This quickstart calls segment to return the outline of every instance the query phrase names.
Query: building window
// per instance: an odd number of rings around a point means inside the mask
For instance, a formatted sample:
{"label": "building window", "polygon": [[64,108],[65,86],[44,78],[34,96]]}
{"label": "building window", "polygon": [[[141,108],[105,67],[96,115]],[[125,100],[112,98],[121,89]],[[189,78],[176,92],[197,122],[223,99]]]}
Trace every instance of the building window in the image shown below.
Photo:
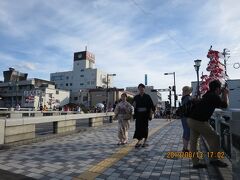
{"label": "building window", "polygon": [[84,83],[80,83],[81,86],[85,84]]}
{"label": "building window", "polygon": [[77,99],[78,101],[78,97],[74,97],[75,102]]}
{"label": "building window", "polygon": [[88,80],[87,85],[90,85],[90,81],[89,82]]}
{"label": "building window", "polygon": [[72,86],[72,83],[70,83],[70,86]]}
{"label": "building window", "polygon": [[68,86],[68,83],[66,83],[66,86]]}
{"label": "building window", "polygon": [[59,90],[56,90],[56,94],[59,94]]}
{"label": "building window", "polygon": [[84,77],[84,75],[80,75],[80,77]]}
{"label": "building window", "polygon": [[52,76],[51,79],[51,81],[54,81],[63,80],[63,75],[55,75],[57,76]]}
{"label": "building window", "polygon": [[85,71],[83,70],[85,69],[81,69],[81,72]]}
{"label": "building window", "polygon": [[67,81],[69,78],[69,76],[66,76]]}

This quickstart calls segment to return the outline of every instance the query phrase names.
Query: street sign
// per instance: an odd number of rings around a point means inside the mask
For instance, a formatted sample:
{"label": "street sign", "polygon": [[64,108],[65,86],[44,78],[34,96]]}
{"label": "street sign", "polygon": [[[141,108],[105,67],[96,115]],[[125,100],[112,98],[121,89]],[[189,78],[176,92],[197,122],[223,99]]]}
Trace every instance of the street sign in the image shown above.
{"label": "street sign", "polygon": [[24,96],[41,96],[39,95],[43,92],[40,90],[28,90],[30,91],[25,90],[24,92]]}

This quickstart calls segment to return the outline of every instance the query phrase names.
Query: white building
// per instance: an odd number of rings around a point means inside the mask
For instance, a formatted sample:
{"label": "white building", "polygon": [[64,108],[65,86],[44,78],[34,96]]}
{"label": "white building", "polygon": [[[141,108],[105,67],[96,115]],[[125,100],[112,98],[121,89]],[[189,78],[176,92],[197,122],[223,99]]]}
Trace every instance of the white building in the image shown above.
{"label": "white building", "polygon": [[[233,79],[231,80],[227,80],[228,87],[229,91],[229,108],[240,108],[240,79]],[[192,85],[193,90],[192,94],[195,95],[196,95],[197,86],[197,82],[195,81],[193,82],[191,82],[191,87]]]}
{"label": "white building", "polygon": [[[34,103],[33,107],[35,107],[39,108],[41,104],[42,105],[44,106],[45,104],[48,108],[52,109],[60,107],[62,107],[70,102],[70,92],[66,90],[57,89],[56,90],[55,85],[49,84],[43,84],[34,92],[37,92],[34,97],[35,100]],[[24,105],[27,107],[27,104]],[[31,95],[31,90],[30,93]],[[26,101],[25,102],[26,104]]]}
{"label": "white building", "polygon": [[87,51],[84,51],[80,52],[76,52],[74,53],[73,64],[73,70],[71,71],[61,72],[51,73],[50,76],[50,80],[56,83],[57,88],[63,89],[71,91],[71,97],[73,100],[72,93],[75,94],[80,92],[80,90],[89,89],[93,89],[101,87],[102,88],[110,87],[112,86],[112,76],[109,76],[104,72],[100,70],[95,68],[95,55]]}

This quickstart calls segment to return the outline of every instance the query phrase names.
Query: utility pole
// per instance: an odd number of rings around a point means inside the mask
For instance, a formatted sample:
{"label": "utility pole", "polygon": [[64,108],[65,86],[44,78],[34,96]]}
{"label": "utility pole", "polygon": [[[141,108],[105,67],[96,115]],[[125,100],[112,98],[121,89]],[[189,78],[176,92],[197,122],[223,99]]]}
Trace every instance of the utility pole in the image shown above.
{"label": "utility pole", "polygon": [[108,109],[109,97],[109,84],[108,77],[112,76],[116,76],[116,74],[107,74],[107,78],[106,83],[107,87],[106,88],[106,108],[105,106],[107,112]]}
{"label": "utility pole", "polygon": [[174,81],[174,87],[173,85],[172,90],[174,93],[174,108],[176,108],[177,95],[176,94],[176,87],[175,76],[175,72],[170,72],[172,73],[164,73],[164,75],[173,75]]}
{"label": "utility pole", "polygon": [[176,104],[177,98],[176,91],[176,87],[175,76],[175,72],[173,72],[174,74],[174,89],[173,87],[174,95],[174,107],[176,110]]}
{"label": "utility pole", "polygon": [[172,102],[171,99],[171,94],[172,96],[171,92],[172,88],[171,90],[171,86],[169,86],[169,93],[168,97],[170,104],[170,109],[171,107]]}
{"label": "utility pole", "polygon": [[227,73],[227,63],[226,63],[228,58],[230,57],[230,51],[226,48],[224,48],[223,51],[223,53],[222,53],[224,57],[224,61],[225,71],[225,76],[227,77],[228,76]]}

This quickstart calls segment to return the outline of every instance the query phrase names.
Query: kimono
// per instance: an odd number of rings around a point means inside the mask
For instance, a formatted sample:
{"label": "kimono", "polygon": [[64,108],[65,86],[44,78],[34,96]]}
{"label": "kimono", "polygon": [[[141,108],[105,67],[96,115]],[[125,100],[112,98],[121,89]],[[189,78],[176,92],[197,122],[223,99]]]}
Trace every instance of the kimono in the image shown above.
{"label": "kimono", "polygon": [[134,117],[136,118],[135,127],[135,132],[133,138],[135,138],[139,140],[142,140],[143,138],[147,139],[148,135],[148,122],[150,119],[150,117],[151,111],[155,111],[155,107],[151,98],[149,95],[144,93],[142,96],[140,94],[135,96],[133,101],[134,111]]}
{"label": "kimono", "polygon": [[132,108],[131,104],[126,101],[122,101],[117,104],[115,109],[114,112],[118,120],[118,137],[121,142],[125,142],[126,143],[128,139],[128,130],[130,126],[130,122],[132,112]]}

